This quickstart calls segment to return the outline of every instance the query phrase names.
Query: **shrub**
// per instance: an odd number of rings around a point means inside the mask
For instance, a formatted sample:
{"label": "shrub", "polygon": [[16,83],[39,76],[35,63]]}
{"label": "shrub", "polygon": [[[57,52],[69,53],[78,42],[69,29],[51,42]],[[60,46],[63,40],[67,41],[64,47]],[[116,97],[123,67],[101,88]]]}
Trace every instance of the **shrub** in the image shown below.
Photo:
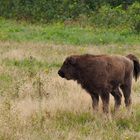
{"label": "shrub", "polygon": [[73,19],[79,16],[79,14],[84,13],[88,13],[88,6],[87,6],[83,3],[81,3],[81,0],[70,0],[72,1],[66,0],[8,0],[6,1],[0,1],[0,16],[3,16],[7,18],[11,18],[24,19],[32,21],[42,21],[46,22],[54,20],[64,20],[68,18],[73,18]]}
{"label": "shrub", "polygon": [[102,6],[99,10],[98,12],[93,12],[91,16],[90,17],[90,22],[91,24],[95,24],[96,26],[111,27],[115,28],[114,27],[118,26],[122,28],[132,29],[133,32],[135,32],[139,33],[140,31],[140,3],[137,2],[133,4],[126,10],[123,10],[121,6],[121,5],[117,7],[113,8],[111,6],[107,5]]}
{"label": "shrub", "polygon": [[134,3],[130,8],[129,11],[129,15],[130,17],[129,16],[130,22],[130,24],[133,31],[137,33],[140,33],[140,3],[136,2],[138,3]]}
{"label": "shrub", "polygon": [[117,8],[112,8],[108,5],[109,6],[104,5],[106,6],[102,6],[99,10],[98,13],[94,12],[91,17],[90,20],[93,24],[100,26],[111,27],[115,27],[119,25],[120,26],[124,25],[126,22],[127,16],[126,11],[122,10],[121,6],[115,7]]}

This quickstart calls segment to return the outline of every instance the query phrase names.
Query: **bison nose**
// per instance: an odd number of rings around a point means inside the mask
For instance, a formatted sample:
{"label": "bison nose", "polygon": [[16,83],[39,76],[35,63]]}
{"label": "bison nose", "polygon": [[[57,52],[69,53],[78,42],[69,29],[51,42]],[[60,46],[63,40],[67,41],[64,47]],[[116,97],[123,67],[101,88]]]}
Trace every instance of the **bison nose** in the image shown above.
{"label": "bison nose", "polygon": [[60,70],[58,71],[59,77],[60,75],[63,79],[64,77],[64,72]]}

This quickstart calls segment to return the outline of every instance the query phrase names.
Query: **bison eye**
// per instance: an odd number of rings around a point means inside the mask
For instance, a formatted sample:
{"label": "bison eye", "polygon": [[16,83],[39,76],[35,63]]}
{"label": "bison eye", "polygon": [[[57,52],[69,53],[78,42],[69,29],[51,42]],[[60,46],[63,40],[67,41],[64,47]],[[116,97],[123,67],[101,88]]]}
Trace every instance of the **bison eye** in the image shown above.
{"label": "bison eye", "polygon": [[67,61],[66,65],[68,66],[69,64]]}
{"label": "bison eye", "polygon": [[68,66],[68,63],[65,62],[64,65],[67,66]]}
{"label": "bison eye", "polygon": [[69,62],[71,65],[75,65],[76,63],[76,58],[72,57],[70,59],[69,57]]}

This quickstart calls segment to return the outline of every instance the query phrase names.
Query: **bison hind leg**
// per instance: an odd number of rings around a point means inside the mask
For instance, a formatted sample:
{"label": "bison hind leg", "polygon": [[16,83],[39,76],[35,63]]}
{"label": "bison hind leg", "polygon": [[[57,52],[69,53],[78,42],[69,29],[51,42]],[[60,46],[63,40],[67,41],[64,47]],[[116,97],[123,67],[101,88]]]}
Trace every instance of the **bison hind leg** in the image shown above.
{"label": "bison hind leg", "polygon": [[109,92],[102,92],[100,95],[102,101],[103,107],[103,111],[105,114],[109,114]]}
{"label": "bison hind leg", "polygon": [[132,103],[131,94],[132,80],[132,71],[131,74],[126,78],[124,82],[120,87],[122,90],[124,96],[126,108],[127,108],[128,112],[131,112],[131,105]]}
{"label": "bison hind leg", "polygon": [[123,92],[125,100],[125,104],[127,109],[130,110],[132,102],[131,95],[131,86],[129,85],[122,85],[121,88]]}
{"label": "bison hind leg", "polygon": [[117,88],[110,93],[113,95],[115,102],[114,108],[114,112],[117,112],[119,109],[120,108],[122,95],[119,89],[120,88]]}

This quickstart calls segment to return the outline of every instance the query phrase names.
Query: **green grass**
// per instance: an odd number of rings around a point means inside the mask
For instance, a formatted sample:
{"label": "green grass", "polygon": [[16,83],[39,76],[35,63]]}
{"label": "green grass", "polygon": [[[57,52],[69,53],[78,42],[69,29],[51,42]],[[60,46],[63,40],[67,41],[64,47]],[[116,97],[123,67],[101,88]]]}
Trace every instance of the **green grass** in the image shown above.
{"label": "green grass", "polygon": [[64,24],[60,23],[55,24],[51,25],[38,25],[19,22],[8,20],[0,19],[0,40],[6,40],[22,42],[27,41],[39,42],[43,42],[59,44],[79,45],[88,45],[95,44],[93,45],[104,44],[128,44],[130,45],[135,44],[139,44],[139,40],[140,38],[138,34],[136,34],[132,33],[129,29],[108,29],[89,27],[82,27],[74,25],[65,26]]}
{"label": "green grass", "polygon": [[0,81],[7,82],[8,82],[8,83],[12,81],[11,76],[3,74],[1,75],[0,76]]}

